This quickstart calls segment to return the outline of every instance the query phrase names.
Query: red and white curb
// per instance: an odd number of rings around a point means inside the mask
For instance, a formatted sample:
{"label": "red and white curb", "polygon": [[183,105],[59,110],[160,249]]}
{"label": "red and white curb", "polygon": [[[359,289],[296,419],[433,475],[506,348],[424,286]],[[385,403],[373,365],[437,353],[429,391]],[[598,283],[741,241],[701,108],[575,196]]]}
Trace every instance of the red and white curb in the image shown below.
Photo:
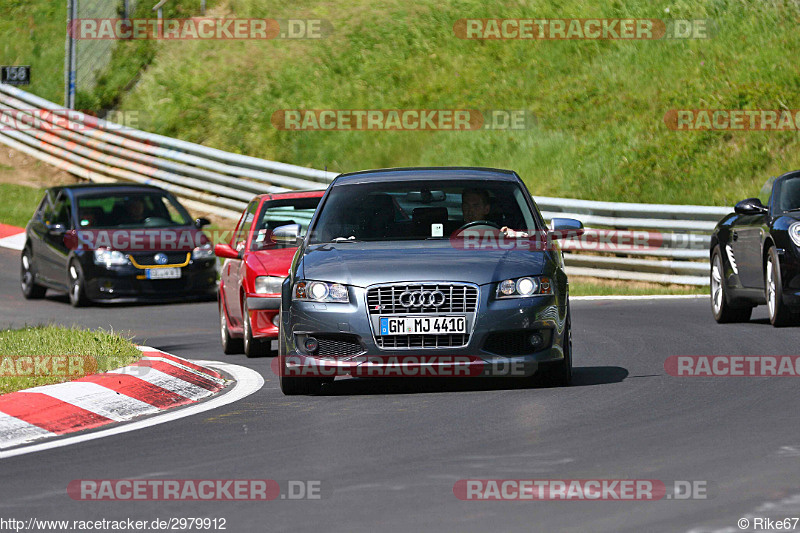
{"label": "red and white curb", "polygon": [[[150,426],[224,405],[242,398],[259,390],[264,384],[263,378],[255,371],[235,365],[206,361],[197,363],[148,347],[139,347],[144,356],[136,363],[101,374],[90,375],[72,382],[36,387],[0,396],[0,458],[52,448]],[[110,429],[47,442],[32,446],[21,446],[40,439],[51,438],[120,422],[129,422]],[[231,391],[198,404],[201,399],[209,398],[232,385]],[[189,406],[170,413],[167,419],[165,411],[180,406]],[[213,366],[232,376],[233,380],[224,378]],[[149,415],[148,418],[131,423],[133,419]]]}
{"label": "red and white curb", "polygon": [[25,229],[0,223],[0,247],[2,247],[20,251],[23,249],[25,242]]}

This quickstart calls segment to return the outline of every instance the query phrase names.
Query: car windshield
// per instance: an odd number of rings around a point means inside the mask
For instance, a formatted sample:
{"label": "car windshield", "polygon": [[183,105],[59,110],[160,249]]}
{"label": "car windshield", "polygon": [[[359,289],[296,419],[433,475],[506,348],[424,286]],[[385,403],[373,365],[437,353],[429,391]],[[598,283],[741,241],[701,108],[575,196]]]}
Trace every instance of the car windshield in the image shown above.
{"label": "car windshield", "polygon": [[127,228],[150,227],[172,227],[185,226],[191,224],[191,218],[184,208],[170,195],[158,192],[133,192],[121,194],[117,193],[113,194],[79,196],[77,200],[79,228]]}
{"label": "car windshield", "polygon": [[800,210],[800,176],[795,176],[785,179],[776,181],[775,186],[777,189],[774,195],[775,201],[775,208],[781,212]]}
{"label": "car windshield", "polygon": [[271,248],[282,248],[290,245],[274,243],[270,238],[272,231],[276,228],[287,225],[300,224],[300,235],[305,233],[316,208],[321,198],[317,197],[307,198],[281,199],[264,202],[258,217],[258,221],[254,228],[254,232],[251,244],[251,250],[257,250]]}
{"label": "car windshield", "polygon": [[322,208],[310,236],[310,243],[353,241],[381,241],[447,239],[467,224],[486,226],[507,227],[520,230],[537,228],[535,218],[526,201],[527,192],[515,182],[482,180],[442,181],[427,180],[423,181],[379,182],[335,185]]}

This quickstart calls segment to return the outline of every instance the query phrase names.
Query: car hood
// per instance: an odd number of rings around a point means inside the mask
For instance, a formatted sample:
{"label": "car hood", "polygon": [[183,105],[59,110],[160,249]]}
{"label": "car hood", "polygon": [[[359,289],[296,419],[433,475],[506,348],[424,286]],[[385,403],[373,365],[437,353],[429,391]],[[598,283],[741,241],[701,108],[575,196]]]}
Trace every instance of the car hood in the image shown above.
{"label": "car hood", "polygon": [[379,283],[407,281],[455,281],[475,283],[480,285],[517,277],[542,274],[549,259],[548,252],[523,250],[467,250],[455,248],[449,242],[369,242],[311,245],[305,251],[298,269],[298,276],[307,279],[341,283],[363,287]]}
{"label": "car hood", "polygon": [[256,263],[260,266],[260,273],[263,275],[286,277],[291,267],[292,259],[297,249],[295,246],[288,248],[284,248],[268,250],[261,250],[249,253]]}

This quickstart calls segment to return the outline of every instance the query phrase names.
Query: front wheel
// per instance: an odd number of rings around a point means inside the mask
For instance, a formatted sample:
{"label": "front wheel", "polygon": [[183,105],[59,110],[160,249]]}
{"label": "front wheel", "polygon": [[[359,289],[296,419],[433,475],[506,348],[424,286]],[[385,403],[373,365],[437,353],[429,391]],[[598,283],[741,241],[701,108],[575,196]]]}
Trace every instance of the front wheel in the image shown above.
{"label": "front wheel", "polygon": [[69,266],[68,270],[69,290],[69,297],[70,303],[74,308],[85,306],[88,302],[85,292],[85,281],[81,266],[77,261],[72,261]]}
{"label": "front wheel", "polygon": [[219,293],[219,317],[221,340],[222,348],[224,354],[229,355],[242,353],[242,339],[232,337],[228,328],[226,312],[223,300],[224,296],[222,292]]}
{"label": "front wheel", "polygon": [[790,310],[783,301],[782,292],[783,287],[779,259],[775,247],[770,247],[768,254],[765,271],[765,285],[767,305],[769,314],[770,323],[775,327],[780,327],[788,325],[794,320]]}
{"label": "front wheel", "polygon": [[572,347],[571,324],[571,320],[568,316],[564,336],[563,350],[564,354],[563,360],[553,363],[547,363],[542,372],[545,384],[554,387],[566,387],[571,385],[572,381]]}
{"label": "front wheel", "polygon": [[262,341],[253,337],[252,327],[249,310],[245,299],[242,306],[243,312],[243,338],[245,355],[249,358],[259,357],[267,355],[269,345]]}
{"label": "front wheel", "polygon": [[27,247],[23,252],[21,258],[21,287],[23,295],[25,299],[40,299],[44,297],[46,292],[46,287],[36,284],[34,270],[30,251]]}
{"label": "front wheel", "polygon": [[727,291],[725,287],[724,272],[721,256],[720,246],[716,246],[712,254],[710,279],[712,312],[715,319],[718,323],[723,323],[744,322],[749,321],[752,313],[752,307],[747,307],[737,308],[731,307],[727,300]]}

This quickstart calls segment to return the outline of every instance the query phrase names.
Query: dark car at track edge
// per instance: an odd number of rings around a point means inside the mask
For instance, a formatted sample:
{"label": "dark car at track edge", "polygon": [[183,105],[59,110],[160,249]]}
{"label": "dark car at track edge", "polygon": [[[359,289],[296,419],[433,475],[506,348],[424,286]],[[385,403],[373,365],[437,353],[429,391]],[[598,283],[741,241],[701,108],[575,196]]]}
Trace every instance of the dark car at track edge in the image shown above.
{"label": "dark car at track edge", "polygon": [[761,197],[748,198],[735,205],[734,212],[721,219],[712,234],[710,244],[712,312],[718,323],[749,321],[754,306],[767,304],[770,323],[774,326],[784,326],[796,322],[800,308],[800,171],[793,171],[771,179],[764,186]]}

